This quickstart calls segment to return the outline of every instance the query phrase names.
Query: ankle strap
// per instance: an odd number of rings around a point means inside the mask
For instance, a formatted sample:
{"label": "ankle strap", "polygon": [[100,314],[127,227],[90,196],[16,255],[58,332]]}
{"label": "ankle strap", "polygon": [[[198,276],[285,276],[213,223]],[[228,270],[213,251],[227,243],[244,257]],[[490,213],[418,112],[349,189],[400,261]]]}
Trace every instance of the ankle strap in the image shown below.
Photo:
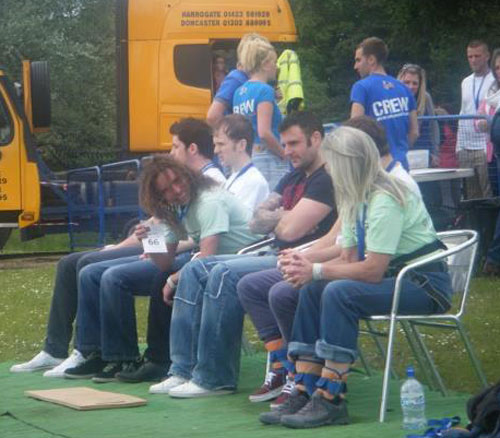
{"label": "ankle strap", "polygon": [[333,396],[336,396],[347,393],[347,386],[345,382],[339,380],[329,379],[322,377],[316,381],[316,387],[325,391],[326,391]]}
{"label": "ankle strap", "polygon": [[282,364],[285,369],[290,373],[295,373],[295,368],[294,363],[289,360],[287,354],[287,349],[278,349],[280,350],[271,351],[270,354],[270,363],[274,363],[278,362]]}
{"label": "ankle strap", "polygon": [[313,394],[316,388],[316,382],[318,381],[319,377],[319,376],[311,374],[302,373],[298,373],[297,375],[296,373],[294,380],[296,384],[304,385],[306,388],[308,394],[311,395]]}

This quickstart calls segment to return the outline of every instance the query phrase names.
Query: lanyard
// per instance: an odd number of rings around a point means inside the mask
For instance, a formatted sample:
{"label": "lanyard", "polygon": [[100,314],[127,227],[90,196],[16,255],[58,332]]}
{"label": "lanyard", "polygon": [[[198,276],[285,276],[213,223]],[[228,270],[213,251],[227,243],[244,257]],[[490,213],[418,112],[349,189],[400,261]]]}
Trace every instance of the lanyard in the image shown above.
{"label": "lanyard", "polygon": [[475,89],[475,85],[476,81],[475,80],[476,76],[474,74],[473,79],[472,89],[474,101],[476,111],[478,110],[479,104],[479,98],[482,87],[485,79],[488,73],[487,74],[483,76],[478,90],[476,95]]}
{"label": "lanyard", "polygon": [[358,261],[365,261],[365,225],[367,206],[366,204],[363,204],[362,210],[360,215],[358,215],[356,222],[357,249],[358,257]]}
{"label": "lanyard", "polygon": [[393,159],[385,169],[386,172],[389,173],[392,171],[398,162],[397,160]]}
{"label": "lanyard", "polygon": [[240,170],[231,182],[225,187],[228,191],[235,182],[236,180],[247,172],[250,168],[254,166],[255,165],[251,162],[250,162],[242,168]]}
{"label": "lanyard", "polygon": [[186,215],[189,207],[189,205],[184,205],[186,206],[179,206],[177,210],[177,215],[179,222],[182,222]]}
{"label": "lanyard", "polygon": [[201,168],[200,172],[203,174],[209,169],[211,168],[215,168],[216,167],[214,163],[212,162],[210,162]]}

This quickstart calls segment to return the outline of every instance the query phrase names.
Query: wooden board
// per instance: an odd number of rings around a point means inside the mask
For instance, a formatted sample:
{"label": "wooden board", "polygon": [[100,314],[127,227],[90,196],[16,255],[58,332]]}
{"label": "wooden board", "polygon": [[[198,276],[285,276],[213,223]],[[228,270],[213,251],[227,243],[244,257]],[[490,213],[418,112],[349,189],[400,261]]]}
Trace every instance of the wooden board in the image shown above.
{"label": "wooden board", "polygon": [[92,410],[142,406],[147,404],[147,400],[124,394],[105,391],[101,391],[85,387],[76,387],[72,388],[65,388],[46,390],[35,390],[25,391],[25,395],[29,397],[53,403],[58,404],[78,410]]}

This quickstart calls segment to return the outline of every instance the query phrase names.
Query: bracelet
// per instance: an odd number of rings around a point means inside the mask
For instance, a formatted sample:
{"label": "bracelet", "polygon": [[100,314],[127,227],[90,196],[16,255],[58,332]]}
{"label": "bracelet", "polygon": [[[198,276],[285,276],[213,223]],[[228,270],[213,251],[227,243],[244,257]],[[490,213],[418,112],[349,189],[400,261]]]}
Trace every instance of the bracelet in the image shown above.
{"label": "bracelet", "polygon": [[312,266],[312,276],[313,280],[321,280],[323,279],[322,264],[320,263],[313,263]]}
{"label": "bracelet", "polygon": [[173,290],[175,290],[177,286],[177,282],[176,284],[170,276],[167,279],[166,284]]}

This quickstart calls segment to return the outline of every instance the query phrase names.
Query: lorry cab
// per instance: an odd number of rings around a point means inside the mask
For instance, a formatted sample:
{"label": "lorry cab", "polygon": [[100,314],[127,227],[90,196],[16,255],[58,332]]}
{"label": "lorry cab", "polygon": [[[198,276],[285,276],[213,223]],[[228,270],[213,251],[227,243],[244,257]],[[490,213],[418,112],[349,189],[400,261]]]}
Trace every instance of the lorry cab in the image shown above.
{"label": "lorry cab", "polygon": [[[50,122],[50,103],[46,92],[48,88],[47,84],[48,72],[46,63],[40,62],[31,63],[27,61],[23,63],[24,102],[13,84],[0,66],[0,240],[9,233],[11,228],[19,227],[23,228],[33,224],[39,220],[40,210],[40,182],[36,155],[32,138],[32,132],[40,132],[45,130]],[[32,88],[32,81],[39,84]]]}
{"label": "lorry cab", "polygon": [[241,37],[246,33],[255,32],[265,36],[273,43],[296,42],[297,36],[293,16],[287,0],[258,0],[253,2],[229,0],[129,0],[120,2],[118,15],[119,97],[120,143],[125,151],[142,153],[169,150],[171,146],[170,126],[180,118],[193,117],[204,119],[215,92],[213,71],[216,58],[223,58],[228,71],[236,66],[236,47]]}
{"label": "lorry cab", "polygon": [[[142,154],[170,150],[171,144],[170,125],[184,117],[204,118],[215,94],[216,78],[213,73],[216,60],[223,59],[228,71],[236,66],[236,48],[243,34],[257,32],[275,43],[296,42],[297,36],[292,13],[287,0],[256,0],[251,4],[244,0],[116,0],[118,123],[118,140],[124,151]],[[21,228],[21,238],[31,239],[43,233],[42,226],[50,225],[53,233],[61,225],[69,226],[71,238],[72,229],[97,217],[99,233],[99,244],[103,244],[105,223],[120,223],[116,215],[133,212],[137,216],[137,186],[132,196],[120,189],[129,186],[128,174],[138,175],[140,164],[138,159],[66,172],[66,182],[57,181],[36,151],[32,134],[46,131],[50,124],[50,89],[47,63],[23,61],[22,97],[0,66],[0,250],[12,228]],[[133,205],[121,206],[118,200],[123,198],[134,199]],[[113,181],[118,173],[126,175],[125,181]],[[106,222],[107,213],[114,216]],[[131,163],[135,167],[131,170],[127,167]]]}

